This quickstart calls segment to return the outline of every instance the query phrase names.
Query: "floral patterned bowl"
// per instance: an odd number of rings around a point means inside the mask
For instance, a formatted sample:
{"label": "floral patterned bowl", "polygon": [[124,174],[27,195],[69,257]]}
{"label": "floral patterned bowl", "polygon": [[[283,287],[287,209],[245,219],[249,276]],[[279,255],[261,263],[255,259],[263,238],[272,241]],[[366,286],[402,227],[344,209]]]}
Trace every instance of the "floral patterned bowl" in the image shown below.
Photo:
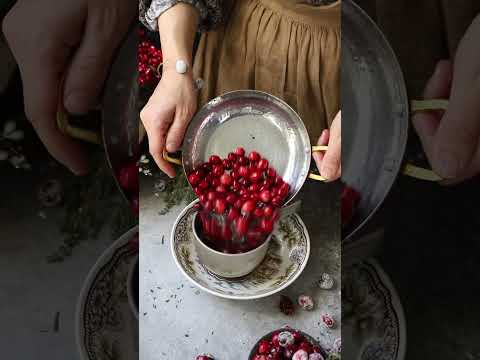
{"label": "floral patterned bowl", "polygon": [[198,199],[187,206],[181,213],[174,224],[171,237],[171,248],[173,257],[178,267],[188,280],[201,289],[214,295],[224,298],[240,300],[258,299],[272,295],[286,288],[298,278],[306,266],[310,252],[310,241],[307,229],[301,219],[296,213],[281,218],[272,235],[266,255],[262,262],[254,270],[244,277],[229,279],[217,276],[208,270],[199,259],[194,242],[193,221],[196,211],[194,207]]}

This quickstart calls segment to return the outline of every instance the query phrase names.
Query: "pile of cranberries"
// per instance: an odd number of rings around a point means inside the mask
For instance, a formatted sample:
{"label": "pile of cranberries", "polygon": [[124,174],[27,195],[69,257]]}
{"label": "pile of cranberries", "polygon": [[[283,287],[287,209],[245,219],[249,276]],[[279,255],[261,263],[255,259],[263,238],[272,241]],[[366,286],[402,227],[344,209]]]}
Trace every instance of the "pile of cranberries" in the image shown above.
{"label": "pile of cranberries", "polygon": [[129,200],[131,208],[133,213],[138,216],[139,210],[139,200],[138,196],[139,190],[139,170],[138,166],[136,162],[131,162],[120,169],[117,176],[120,187],[122,188],[126,195]]}
{"label": "pile of cranberries", "polygon": [[319,346],[313,344],[307,339],[297,330],[286,330],[275,331],[270,338],[260,341],[255,351],[255,354],[251,360],[285,360],[289,359],[298,360],[311,360],[324,360]]}
{"label": "pile of cranberries", "polygon": [[348,186],[344,186],[341,196],[341,211],[342,227],[346,226],[350,223],[353,218],[359,202],[360,200],[360,194],[353,188]]}
{"label": "pile of cranberries", "polygon": [[158,70],[159,65],[163,62],[163,58],[161,49],[154,45],[155,44],[151,41],[145,38],[145,30],[141,29],[139,31],[139,36],[141,40],[139,43],[137,53],[138,83],[140,86],[144,86],[148,84],[153,84],[157,83],[160,79],[160,74]]}
{"label": "pile of cranberries", "polygon": [[210,156],[209,160],[199,166],[188,175],[188,179],[200,201],[198,205],[197,228],[202,235],[202,239],[207,245],[216,250],[227,253],[242,253],[253,249],[263,244],[273,230],[275,223],[279,216],[279,209],[289,194],[290,188],[269,164],[268,160],[255,151],[250,152],[247,157],[244,149],[240,147],[223,159],[216,155]]}

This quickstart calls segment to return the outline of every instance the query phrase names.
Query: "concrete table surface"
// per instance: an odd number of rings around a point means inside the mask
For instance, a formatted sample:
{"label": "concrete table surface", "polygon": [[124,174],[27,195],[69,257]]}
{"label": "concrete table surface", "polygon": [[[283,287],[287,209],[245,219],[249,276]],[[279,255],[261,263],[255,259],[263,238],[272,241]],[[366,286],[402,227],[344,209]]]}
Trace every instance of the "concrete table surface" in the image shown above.
{"label": "concrete table surface", "polygon": [[[154,178],[142,180],[140,203],[140,306],[139,322],[140,360],[173,359],[194,359],[199,353],[211,353],[217,359],[225,360],[246,359],[252,347],[261,336],[287,324],[310,334],[317,339],[324,348],[329,349],[340,335],[340,231],[339,185],[307,182],[299,195],[303,202],[300,214],[309,231],[312,250],[307,266],[298,280],[282,292],[267,298],[250,301],[238,301],[222,299],[199,290],[184,277],[175,265],[170,248],[170,236],[174,222],[186,204],[175,206],[167,215],[158,215],[159,210],[163,207],[160,198],[154,195]],[[288,317],[281,313],[278,306],[280,294],[288,295],[295,302],[299,294],[312,294],[317,305],[313,312],[305,312],[297,306],[295,315]],[[327,272],[334,277],[336,285],[333,290],[322,290],[315,284],[323,272]],[[321,315],[327,311],[339,324],[333,329],[326,329],[321,322]]]}

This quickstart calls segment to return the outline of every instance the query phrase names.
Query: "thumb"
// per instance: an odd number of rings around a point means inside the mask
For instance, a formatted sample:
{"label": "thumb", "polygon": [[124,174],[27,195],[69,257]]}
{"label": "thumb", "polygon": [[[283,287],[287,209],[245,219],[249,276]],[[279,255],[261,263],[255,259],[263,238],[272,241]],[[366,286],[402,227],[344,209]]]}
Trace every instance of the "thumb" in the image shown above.
{"label": "thumb", "polygon": [[[83,37],[79,46],[72,59],[66,74],[63,91],[63,99],[65,108],[69,113],[76,114],[85,114],[97,105],[98,98],[109,69],[113,54],[122,37],[122,33],[118,32],[118,29],[114,28],[117,20],[113,19],[105,19],[105,10],[98,6],[95,8],[89,9]],[[108,14],[108,16],[117,16],[114,14]]]}

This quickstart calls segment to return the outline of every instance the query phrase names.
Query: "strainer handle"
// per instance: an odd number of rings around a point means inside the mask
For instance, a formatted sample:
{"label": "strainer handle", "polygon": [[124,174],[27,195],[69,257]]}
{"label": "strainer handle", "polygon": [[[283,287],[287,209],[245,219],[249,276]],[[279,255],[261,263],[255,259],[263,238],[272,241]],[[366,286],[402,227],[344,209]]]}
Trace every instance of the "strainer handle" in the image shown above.
{"label": "strainer handle", "polygon": [[[313,180],[325,182],[327,181],[325,178],[320,175],[313,172],[310,172],[308,176],[308,178]],[[328,149],[328,146],[324,145],[319,145],[321,146],[312,146],[312,152],[316,152],[325,151]]]}

